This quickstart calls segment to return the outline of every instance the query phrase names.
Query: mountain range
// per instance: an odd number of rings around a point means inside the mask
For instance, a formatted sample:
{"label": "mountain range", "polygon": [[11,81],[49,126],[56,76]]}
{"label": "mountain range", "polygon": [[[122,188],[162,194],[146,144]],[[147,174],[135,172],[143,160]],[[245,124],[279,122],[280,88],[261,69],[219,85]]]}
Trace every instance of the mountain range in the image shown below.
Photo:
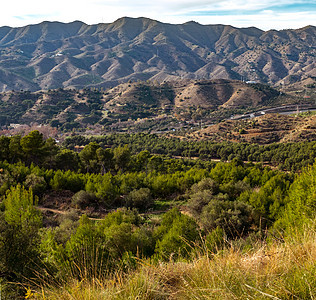
{"label": "mountain range", "polygon": [[73,88],[96,87],[110,88],[124,82],[144,81],[148,80],[160,82],[184,79],[241,79],[276,85],[293,83],[306,78],[316,76],[316,27],[310,26],[295,30],[265,31],[252,27],[248,28],[237,28],[225,25],[202,25],[193,21],[178,25],[168,24],[145,18],[131,18],[123,17],[112,23],[91,25],[78,21],[70,23],[48,22],[17,28],[7,27],[0,27],[0,92],[12,90],[27,90],[34,91],[61,88]]}

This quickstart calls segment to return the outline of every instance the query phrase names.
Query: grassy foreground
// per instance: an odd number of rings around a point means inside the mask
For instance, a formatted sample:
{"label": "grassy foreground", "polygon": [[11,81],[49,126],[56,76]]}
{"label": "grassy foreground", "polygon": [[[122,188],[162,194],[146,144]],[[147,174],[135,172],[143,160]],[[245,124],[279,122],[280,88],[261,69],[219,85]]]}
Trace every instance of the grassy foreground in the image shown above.
{"label": "grassy foreground", "polygon": [[199,248],[199,254],[189,262],[180,261],[176,262],[164,262],[152,263],[148,261],[140,261],[137,269],[126,273],[119,272],[103,279],[96,279],[88,281],[84,280],[80,282],[72,279],[57,287],[52,286],[40,287],[37,292],[28,292],[26,297],[30,299],[76,299],[80,300],[87,299],[316,299],[316,220],[301,233],[292,234],[290,238],[283,241],[273,241],[269,243],[261,242],[254,242],[249,248],[243,243],[232,244],[214,254]]}

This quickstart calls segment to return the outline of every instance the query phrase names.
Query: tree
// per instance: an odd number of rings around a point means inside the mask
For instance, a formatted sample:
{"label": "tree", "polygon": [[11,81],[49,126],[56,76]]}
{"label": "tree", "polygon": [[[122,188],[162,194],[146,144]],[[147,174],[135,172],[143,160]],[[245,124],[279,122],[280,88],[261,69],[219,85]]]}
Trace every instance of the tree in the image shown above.
{"label": "tree", "polygon": [[98,161],[101,165],[102,169],[101,168],[101,173],[104,174],[109,171],[113,166],[114,164],[113,159],[114,155],[111,149],[107,148],[108,149],[98,148],[96,152],[97,157]]}
{"label": "tree", "polygon": [[25,190],[23,186],[19,185],[13,187],[8,191],[4,200],[5,210],[4,215],[0,212],[0,274],[8,280],[22,282],[26,278],[31,278],[34,274],[35,270],[39,271],[40,263],[38,250],[39,240],[39,230],[42,225],[42,220],[41,213],[34,206],[37,202],[37,197],[33,197],[32,190]]}
{"label": "tree", "polygon": [[139,172],[140,171],[145,169],[147,175],[148,163],[151,156],[150,152],[146,150],[143,151],[141,151],[136,157],[136,163],[135,161],[136,168]]}
{"label": "tree", "polygon": [[80,280],[94,278],[100,276],[100,272],[103,272],[104,266],[107,266],[108,252],[104,245],[105,243],[104,235],[87,216],[83,215],[79,221],[79,225],[66,243],[65,248],[59,248],[59,252],[61,251],[63,255],[61,255],[62,259],[59,263],[59,267],[62,263],[63,267],[62,270],[66,273],[64,275],[78,278]]}
{"label": "tree", "polygon": [[21,146],[21,136],[19,135],[15,135],[10,138],[9,151],[11,159],[11,163],[17,162],[18,160],[23,158],[24,154]]}
{"label": "tree", "polygon": [[192,214],[195,216],[199,216],[200,215],[203,208],[206,205],[213,199],[213,193],[209,190],[203,190],[198,192],[197,192],[190,196],[187,206]]}
{"label": "tree", "polygon": [[101,200],[104,205],[110,208],[114,205],[117,199],[117,197],[119,193],[119,189],[114,177],[109,173],[108,173],[104,175],[91,175],[88,180],[85,188],[87,192],[93,193]]}
{"label": "tree", "polygon": [[62,170],[57,170],[54,175],[50,182],[51,187],[55,190],[69,190],[75,192],[77,192],[83,189],[85,185],[85,182],[84,175],[73,172],[69,170],[65,172],[60,171]]}
{"label": "tree", "polygon": [[16,187],[12,187],[7,193],[4,201],[5,207],[5,219],[8,224],[15,226],[21,227],[21,229],[39,228],[41,225],[41,215],[39,211],[33,206],[37,204],[38,200],[37,196],[33,197],[32,189],[27,190],[22,186],[19,183]]}
{"label": "tree", "polygon": [[163,158],[162,160],[161,156],[155,155],[150,158],[149,157],[148,166],[149,171],[162,171],[163,169]]}
{"label": "tree", "polygon": [[114,149],[114,157],[115,165],[116,169],[121,171],[124,172],[127,168],[130,162],[131,154],[130,150],[128,146],[129,145],[124,145],[124,147],[122,147],[120,146]]}
{"label": "tree", "polygon": [[43,149],[43,155],[45,159],[45,163],[46,167],[51,168],[52,168],[55,163],[55,159],[56,155],[59,151],[59,149],[56,143],[55,139],[51,138],[47,138],[49,139],[46,139]]}
{"label": "tree", "polygon": [[84,148],[79,154],[79,156],[81,160],[87,171],[88,172],[93,172],[97,173],[99,172],[98,159],[97,155],[97,151],[100,147],[100,145],[99,144],[95,142],[91,142],[86,146]]}
{"label": "tree", "polygon": [[70,170],[74,171],[78,170],[79,166],[79,157],[77,153],[71,150],[67,149],[63,149],[56,155],[55,160],[56,168],[59,169],[66,170]]}
{"label": "tree", "polygon": [[286,200],[285,208],[281,215],[281,218],[273,225],[279,230],[281,229],[286,231],[290,236],[295,230],[295,234],[299,228],[299,230],[304,230],[304,226],[315,219],[316,215],[316,199],[315,195],[316,185],[316,162],[314,165],[305,169],[303,173],[296,178],[293,183],[289,188],[288,197]]}
{"label": "tree", "polygon": [[200,192],[206,190],[210,191],[211,194],[215,194],[218,193],[219,189],[219,184],[214,180],[210,178],[205,178],[200,181],[192,186],[191,188],[191,192],[192,194]]}
{"label": "tree", "polygon": [[43,139],[43,134],[36,130],[31,132],[27,135],[22,138],[20,143],[23,151],[26,155],[28,164],[29,163],[34,162],[37,164],[41,161],[45,152],[44,145],[45,147],[45,143]]}
{"label": "tree", "polygon": [[0,136],[0,160],[8,160],[9,158],[10,151],[9,150],[10,138],[5,136]]}
{"label": "tree", "polygon": [[26,176],[26,178],[24,185],[29,189],[31,188],[35,195],[39,195],[43,193],[46,189],[47,188],[47,184],[43,176],[39,176],[33,173],[32,173]]}
{"label": "tree", "polygon": [[289,189],[290,183],[286,174],[278,174],[269,179],[260,189],[258,192],[253,192],[250,196],[248,201],[251,206],[265,218],[265,220],[269,220],[273,222],[277,219],[285,204],[285,200],[288,189]]}

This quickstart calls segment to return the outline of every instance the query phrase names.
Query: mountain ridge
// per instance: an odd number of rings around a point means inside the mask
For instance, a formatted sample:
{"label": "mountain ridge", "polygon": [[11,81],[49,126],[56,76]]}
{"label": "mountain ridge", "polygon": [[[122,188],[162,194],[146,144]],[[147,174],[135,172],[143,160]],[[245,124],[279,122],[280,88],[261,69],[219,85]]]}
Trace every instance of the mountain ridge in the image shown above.
{"label": "mountain ridge", "polygon": [[181,79],[240,79],[253,80],[274,85],[291,83],[312,76],[316,76],[316,26],[308,26],[298,29],[275,30],[263,31],[255,27],[239,28],[228,25],[204,25],[194,22],[189,22],[182,24],[169,24],[146,18],[133,18],[123,17],[112,23],[103,23],[88,25],[80,21],[68,23],[46,21],[41,23],[14,28],[6,26],[0,27],[0,73],[0,91],[25,89],[33,91],[45,89],[64,88],[101,87],[107,88],[123,82],[142,80],[156,80],[160,82]]}

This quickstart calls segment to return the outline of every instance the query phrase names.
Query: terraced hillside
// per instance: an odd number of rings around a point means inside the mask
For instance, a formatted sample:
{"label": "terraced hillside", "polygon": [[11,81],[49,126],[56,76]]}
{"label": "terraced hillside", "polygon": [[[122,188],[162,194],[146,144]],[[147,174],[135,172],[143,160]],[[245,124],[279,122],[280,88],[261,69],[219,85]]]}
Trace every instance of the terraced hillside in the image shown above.
{"label": "terraced hillside", "polygon": [[190,138],[197,139],[203,139],[212,140],[218,142],[226,141],[255,143],[264,144],[268,144],[276,142],[291,142],[312,141],[316,141],[316,114],[287,115],[283,115],[274,113],[246,120],[227,120],[217,124],[194,132],[190,134]]}

